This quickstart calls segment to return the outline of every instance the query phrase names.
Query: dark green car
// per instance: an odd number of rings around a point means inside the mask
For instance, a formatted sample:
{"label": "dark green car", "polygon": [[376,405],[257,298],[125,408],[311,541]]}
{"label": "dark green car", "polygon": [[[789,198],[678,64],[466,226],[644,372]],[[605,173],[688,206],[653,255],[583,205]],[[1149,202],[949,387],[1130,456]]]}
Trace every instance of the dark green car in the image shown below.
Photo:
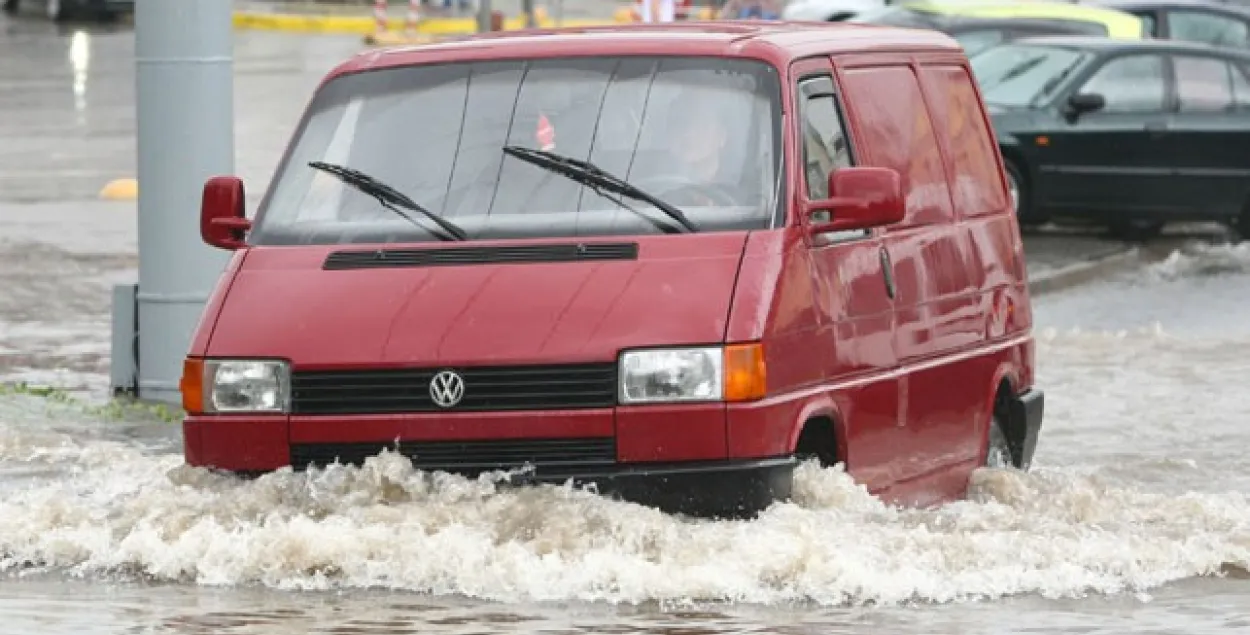
{"label": "dark green car", "polygon": [[111,19],[124,14],[133,14],[135,0],[0,0],[0,7],[5,13],[14,14],[28,7],[46,15],[48,19],[59,22],[83,18],[92,18]]}
{"label": "dark green car", "polygon": [[1250,52],[1168,40],[1129,41],[1067,36],[1024,39],[987,49],[970,60],[992,117],[1022,225],[1037,224],[1053,219],[1069,219],[1106,224],[1120,233],[1143,237],[1155,234],[1169,221],[1218,221],[1228,223],[1244,238],[1250,238]]}

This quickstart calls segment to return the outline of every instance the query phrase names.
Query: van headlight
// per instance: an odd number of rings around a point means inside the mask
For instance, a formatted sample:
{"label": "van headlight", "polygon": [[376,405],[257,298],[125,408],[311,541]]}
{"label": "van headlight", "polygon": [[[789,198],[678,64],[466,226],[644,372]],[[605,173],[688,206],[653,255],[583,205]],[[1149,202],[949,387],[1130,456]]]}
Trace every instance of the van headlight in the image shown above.
{"label": "van headlight", "polygon": [[621,355],[619,365],[620,390],[619,399],[622,404],[733,401],[747,401],[763,397],[766,391],[766,379],[762,347],[757,343],[740,345],[626,351]]}
{"label": "van headlight", "polygon": [[281,413],[289,410],[290,378],[289,363],[281,360],[253,360],[189,359],[185,362],[182,386],[184,409],[191,413]]}

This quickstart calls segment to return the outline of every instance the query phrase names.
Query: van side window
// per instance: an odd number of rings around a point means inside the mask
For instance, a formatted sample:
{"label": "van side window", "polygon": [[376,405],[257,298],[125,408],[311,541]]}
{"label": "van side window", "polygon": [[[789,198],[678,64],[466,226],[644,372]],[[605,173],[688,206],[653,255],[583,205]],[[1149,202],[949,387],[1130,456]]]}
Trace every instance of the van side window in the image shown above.
{"label": "van side window", "polygon": [[847,103],[854,104],[853,112],[862,136],[858,163],[896,169],[901,176],[906,210],[904,220],[886,231],[895,231],[910,227],[951,222],[953,218],[952,204],[942,157],[917,77],[907,65],[849,68],[843,74],[843,87]]}
{"label": "van side window", "polygon": [[832,78],[826,75],[802,79],[799,84],[799,92],[803,145],[802,149],[808,198],[814,200],[828,198],[828,176],[833,169],[852,165],[851,151],[837,102]]}
{"label": "van side window", "polygon": [[922,69],[926,87],[929,91],[933,119],[937,129],[945,132],[953,171],[950,181],[955,207],[963,217],[974,217],[998,212],[1008,213],[1008,199],[999,170],[997,151],[969,72],[963,66],[929,66]]}

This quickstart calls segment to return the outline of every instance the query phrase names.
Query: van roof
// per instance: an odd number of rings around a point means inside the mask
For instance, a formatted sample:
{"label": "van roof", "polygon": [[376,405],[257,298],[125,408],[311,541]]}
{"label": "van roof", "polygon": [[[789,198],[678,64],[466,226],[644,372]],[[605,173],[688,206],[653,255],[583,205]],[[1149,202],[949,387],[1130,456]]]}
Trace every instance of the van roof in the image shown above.
{"label": "van roof", "polygon": [[962,48],[952,37],[938,31],[863,24],[788,21],[688,21],[663,24],[636,24],[509,31],[480,34],[437,43],[374,49],[360,53],[336,67],[327,77],[362,71],[431,63],[498,59],[525,59],[568,56],[675,55],[729,57],[761,59],[782,67],[797,59],[815,55],[865,51],[932,50],[938,52],[962,54]]}

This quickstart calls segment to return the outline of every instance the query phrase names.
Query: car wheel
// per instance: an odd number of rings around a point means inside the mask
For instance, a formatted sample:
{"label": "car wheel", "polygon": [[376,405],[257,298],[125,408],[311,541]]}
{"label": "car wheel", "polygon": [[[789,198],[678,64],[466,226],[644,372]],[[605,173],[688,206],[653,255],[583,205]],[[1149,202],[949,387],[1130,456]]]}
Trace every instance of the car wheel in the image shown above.
{"label": "car wheel", "polygon": [[15,14],[17,11],[19,3],[19,0],[4,0],[0,8],[4,13],[11,14]]}
{"label": "car wheel", "polygon": [[1250,241],[1250,200],[1247,200],[1240,215],[1231,223],[1233,229],[1240,241]]}
{"label": "car wheel", "polygon": [[1011,160],[1004,158],[1004,165],[1008,186],[1008,191],[1013,212],[1016,214],[1019,224],[1023,226],[1035,226],[1044,223],[1045,219],[1039,218],[1032,213],[1027,182],[1023,176],[1022,170]]}
{"label": "car wheel", "polygon": [[68,19],[70,11],[69,3],[64,0],[45,0],[46,15],[51,20],[55,22],[62,22]]}
{"label": "car wheel", "polygon": [[1114,221],[1110,227],[1112,234],[1118,238],[1130,241],[1144,241],[1159,237],[1166,223],[1159,221],[1134,220]]}
{"label": "car wheel", "polygon": [[983,466],[988,468],[1005,469],[1015,467],[1010,445],[999,421],[998,414],[991,417],[989,434],[987,441],[987,451]]}

